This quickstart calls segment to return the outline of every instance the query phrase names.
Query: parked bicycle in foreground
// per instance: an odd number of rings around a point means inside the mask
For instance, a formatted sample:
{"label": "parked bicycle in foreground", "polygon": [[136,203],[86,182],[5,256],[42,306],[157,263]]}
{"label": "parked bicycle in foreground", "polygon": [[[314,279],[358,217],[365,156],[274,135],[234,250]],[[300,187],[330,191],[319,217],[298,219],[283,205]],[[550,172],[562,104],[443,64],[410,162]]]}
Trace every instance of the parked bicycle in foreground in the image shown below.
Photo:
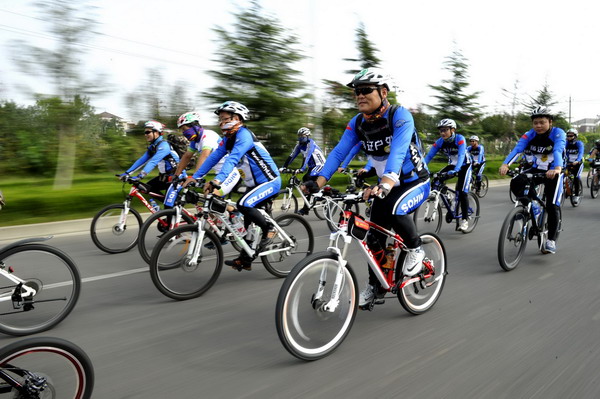
{"label": "parked bicycle in foreground", "polygon": [[0,398],[37,399],[45,398],[52,399],[91,399],[94,386],[94,371],[91,361],[87,355],[79,346],[63,339],[47,337],[34,337],[25,339],[15,342],[0,349]]}
{"label": "parked bicycle in foreground", "polygon": [[[542,253],[546,253],[544,249],[545,243],[548,236],[548,227],[547,214],[544,197],[540,198],[537,193],[535,186],[546,177],[546,173],[521,173],[528,178],[525,185],[524,196],[518,198],[514,208],[510,211],[504,220],[499,236],[497,253],[500,266],[506,271],[510,271],[516,268],[521,260],[528,241],[537,238],[538,248]],[[556,240],[561,230],[562,216],[559,212],[559,225]],[[515,176],[519,173],[514,171],[508,171],[509,176]]]}
{"label": "parked bicycle in foreground", "polygon": [[314,246],[314,236],[309,223],[301,216],[293,214],[284,214],[273,218],[267,210],[257,208],[276,231],[276,235],[270,244],[259,253],[258,248],[262,233],[259,227],[252,223],[246,232],[241,224],[237,225],[227,215],[227,206],[234,206],[235,202],[211,195],[197,197],[202,209],[202,215],[195,224],[182,226],[169,231],[159,240],[152,253],[150,272],[153,283],[162,294],[177,300],[184,300],[197,297],[205,293],[216,281],[222,269],[223,263],[223,251],[219,237],[212,230],[212,224],[216,222],[248,256],[260,258],[266,270],[277,277],[285,277],[299,261],[312,253]]}
{"label": "parked bicycle in foreground", "polygon": [[[467,192],[468,204],[468,228],[464,230],[459,230],[459,225],[462,219],[461,207],[457,193],[446,185],[444,180],[448,179],[448,173],[436,173],[432,175],[432,179],[430,195],[426,200],[414,213],[414,221],[419,232],[430,232],[439,233],[443,218],[448,223],[456,222],[455,230],[467,234],[474,230],[478,222],[480,215],[480,207],[478,197],[472,192]],[[442,214],[442,204],[447,210],[444,218]]]}
{"label": "parked bicycle in foreground", "polygon": [[[421,272],[409,278],[402,273],[402,266],[407,252],[402,239],[399,235],[362,218],[351,209],[362,200],[362,193],[347,195],[343,203],[343,215],[339,222],[330,221],[340,229],[330,235],[330,245],[326,251],[316,253],[304,259],[293,268],[280,289],[276,307],[276,329],[283,346],[294,356],[303,360],[315,360],[327,356],[341,344],[351,329],[357,312],[359,295],[357,280],[348,259],[348,249],[352,241],[356,241],[361,251],[368,261],[369,266],[377,277],[382,288],[396,297],[405,310],[416,315],[426,312],[436,303],[444,286],[447,270],[446,252],[441,240],[434,234],[421,234],[422,247],[426,254]],[[366,244],[366,235],[371,228],[389,237],[388,254],[393,261],[380,265]],[[372,311],[376,299],[364,308]]]}
{"label": "parked bicycle in foreground", "polygon": [[81,280],[79,272],[73,260],[64,252],[54,247],[39,242],[51,239],[51,237],[25,239],[10,244],[0,249],[0,332],[7,334],[18,336],[42,332],[55,326],[68,316],[73,309],[78,300],[81,288]]}

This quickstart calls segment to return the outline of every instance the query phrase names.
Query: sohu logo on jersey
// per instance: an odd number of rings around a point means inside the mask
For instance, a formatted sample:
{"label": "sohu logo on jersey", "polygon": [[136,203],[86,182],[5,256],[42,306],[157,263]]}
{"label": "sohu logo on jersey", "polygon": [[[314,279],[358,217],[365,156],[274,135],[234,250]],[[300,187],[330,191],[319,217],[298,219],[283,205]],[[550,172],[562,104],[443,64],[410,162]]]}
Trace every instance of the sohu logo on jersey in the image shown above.
{"label": "sohu logo on jersey", "polygon": [[425,193],[421,192],[415,196],[414,197],[407,200],[403,201],[400,207],[406,214],[415,209],[414,208],[423,200]]}

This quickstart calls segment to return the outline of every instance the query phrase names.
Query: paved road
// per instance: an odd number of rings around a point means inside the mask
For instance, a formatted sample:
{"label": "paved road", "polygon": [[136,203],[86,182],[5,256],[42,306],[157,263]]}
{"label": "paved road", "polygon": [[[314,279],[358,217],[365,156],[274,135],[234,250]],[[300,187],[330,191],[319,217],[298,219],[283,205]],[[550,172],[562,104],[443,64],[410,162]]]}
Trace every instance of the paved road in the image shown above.
{"label": "paved road", "polygon": [[[253,271],[240,273],[225,268],[216,285],[201,298],[184,302],[174,302],[157,292],[136,251],[115,255],[104,254],[94,247],[87,233],[59,234],[50,243],[65,250],[76,260],[85,279],[82,296],[75,310],[62,324],[45,334],[73,340],[86,350],[94,362],[97,380],[94,398],[351,398],[366,397],[389,398],[587,398],[600,397],[600,275],[597,224],[600,202],[586,197],[580,208],[563,207],[564,227],[556,255],[540,255],[531,244],[520,267],[510,273],[502,272],[496,257],[497,238],[502,221],[510,208],[506,187],[492,187],[483,202],[481,222],[473,233],[465,236],[446,223],[440,233],[448,252],[450,274],[440,300],[428,314],[410,317],[393,297],[372,312],[360,312],[347,340],[328,358],[308,363],[295,359],[284,350],[277,337],[274,324],[275,302],[282,280],[273,278],[257,262]],[[327,239],[325,225],[310,217],[322,249]],[[366,265],[355,255],[352,264],[362,282],[366,275]],[[10,343],[16,338],[0,337],[0,344]]]}

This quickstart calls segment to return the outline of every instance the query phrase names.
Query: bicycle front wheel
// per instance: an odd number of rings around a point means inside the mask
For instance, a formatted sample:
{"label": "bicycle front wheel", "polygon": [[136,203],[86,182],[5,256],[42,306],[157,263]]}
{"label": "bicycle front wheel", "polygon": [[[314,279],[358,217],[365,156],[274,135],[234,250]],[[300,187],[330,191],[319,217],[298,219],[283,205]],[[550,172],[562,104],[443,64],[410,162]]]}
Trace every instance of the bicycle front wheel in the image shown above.
{"label": "bicycle front wheel", "polygon": [[279,192],[278,197],[274,200],[272,210],[276,213],[296,213],[298,210],[298,201],[296,197],[291,190],[284,189]]}
{"label": "bicycle front wheel", "polygon": [[[174,209],[164,209],[149,216],[147,220],[142,225],[139,233],[138,244],[138,249],[141,256],[145,262],[149,264],[150,262],[152,252],[158,241],[169,229],[171,219],[175,216],[176,212]],[[186,224],[190,225],[194,223],[194,221],[189,215],[182,213],[182,220],[176,227]]]}
{"label": "bicycle front wheel", "polygon": [[586,184],[588,188],[590,187],[593,175],[593,170],[591,167],[588,171],[588,173],[586,179]]}
{"label": "bicycle front wheel", "polygon": [[0,264],[4,266],[0,271],[0,332],[7,334],[18,336],[37,333],[50,329],[66,318],[73,309],[78,300],[81,288],[81,281],[79,272],[74,262],[67,254],[56,248],[43,244],[31,243],[15,247],[1,254]]}
{"label": "bicycle front wheel", "polygon": [[276,216],[275,221],[285,232],[289,236],[289,241],[279,234],[274,237],[271,244],[266,247],[264,252],[269,251],[274,251],[271,253],[260,257],[265,269],[274,276],[282,278],[287,276],[295,265],[313,252],[314,246],[314,237],[311,226],[303,217],[293,214]]}
{"label": "bicycle front wheel", "polygon": [[48,337],[36,337],[17,341],[0,349],[0,371],[3,375],[0,384],[0,394],[10,394],[10,398],[48,398],[87,399],[91,398],[94,386],[94,371],[91,361],[87,355],[79,346],[63,339]]}
{"label": "bicycle front wheel", "polygon": [[481,198],[485,197],[488,191],[489,183],[488,177],[484,174],[481,177],[480,187],[477,191],[476,189],[476,193],[479,198]]}
{"label": "bicycle front wheel", "polygon": [[[423,275],[427,277],[419,281],[407,284],[399,289],[397,295],[402,307],[411,314],[418,315],[428,311],[436,303],[440,296],[448,273],[445,248],[439,237],[431,233],[421,235],[422,248],[425,252],[425,258],[423,261]],[[398,262],[396,275],[402,275],[402,267],[406,256],[406,252],[402,252]],[[412,277],[403,277],[403,281],[410,280]]]}
{"label": "bicycle front wheel", "polygon": [[90,230],[92,240],[99,249],[105,252],[113,254],[127,252],[137,244],[138,236],[142,223],[142,218],[137,210],[130,208],[126,216],[122,225],[120,223],[121,215],[124,211],[124,204],[113,204],[104,208],[96,214],[92,221]]}
{"label": "bicycle front wheel", "polygon": [[600,181],[598,173],[595,173],[592,178],[590,185],[590,189],[591,197],[595,199],[596,198],[598,197],[598,194],[600,190]]}
{"label": "bicycle front wheel", "polygon": [[439,203],[435,207],[435,196],[430,196],[427,200],[420,205],[414,212],[414,221],[418,231],[421,233],[429,232],[438,233],[441,228],[443,218],[441,204]]}
{"label": "bicycle front wheel", "polygon": [[[478,198],[474,193],[468,191],[467,195],[468,201],[468,228],[460,231],[464,234],[471,233],[475,228],[478,223],[480,215],[480,206]],[[461,219],[457,219],[457,223],[459,223]],[[457,214],[459,213],[457,210]]]}
{"label": "bicycle front wheel", "polygon": [[341,344],[348,334],[356,317],[358,298],[358,292],[355,274],[348,264],[342,271],[343,277],[339,290],[339,302],[335,308],[327,306],[331,298],[339,265],[336,255],[330,252],[319,252],[305,259],[294,268],[284,282],[278,296],[276,308],[276,326],[279,339],[288,352],[300,359],[309,361],[322,358],[330,354]]}
{"label": "bicycle front wheel", "polygon": [[506,271],[511,271],[517,267],[522,257],[526,247],[528,238],[528,230],[530,227],[527,210],[523,206],[519,206],[512,209],[506,217],[502,225],[498,241],[498,248],[497,253],[500,266]]}
{"label": "bicycle front wheel", "polygon": [[[177,300],[186,300],[198,297],[202,295],[213,286],[221,272],[223,264],[223,251],[218,238],[211,232],[205,231],[201,243],[198,239],[198,226],[194,224],[181,226],[166,233],[158,242],[152,253],[150,268],[151,279],[158,290],[167,297]],[[193,253],[196,245],[200,246],[199,256],[194,257]]]}

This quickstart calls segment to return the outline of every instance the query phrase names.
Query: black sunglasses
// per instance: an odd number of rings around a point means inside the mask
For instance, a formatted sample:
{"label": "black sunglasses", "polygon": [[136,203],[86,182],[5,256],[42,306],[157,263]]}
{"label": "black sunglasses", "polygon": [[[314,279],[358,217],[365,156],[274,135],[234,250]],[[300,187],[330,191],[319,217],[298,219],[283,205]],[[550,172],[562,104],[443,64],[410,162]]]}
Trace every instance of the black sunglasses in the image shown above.
{"label": "black sunglasses", "polygon": [[371,93],[377,89],[377,87],[363,87],[361,88],[354,88],[354,92],[356,96],[361,95],[367,95]]}
{"label": "black sunglasses", "polygon": [[573,138],[576,136],[572,135],[568,135],[565,137],[569,138]]}
{"label": "black sunglasses", "polygon": [[153,131],[145,131],[144,134],[147,135],[152,133],[155,131],[151,130]]}

